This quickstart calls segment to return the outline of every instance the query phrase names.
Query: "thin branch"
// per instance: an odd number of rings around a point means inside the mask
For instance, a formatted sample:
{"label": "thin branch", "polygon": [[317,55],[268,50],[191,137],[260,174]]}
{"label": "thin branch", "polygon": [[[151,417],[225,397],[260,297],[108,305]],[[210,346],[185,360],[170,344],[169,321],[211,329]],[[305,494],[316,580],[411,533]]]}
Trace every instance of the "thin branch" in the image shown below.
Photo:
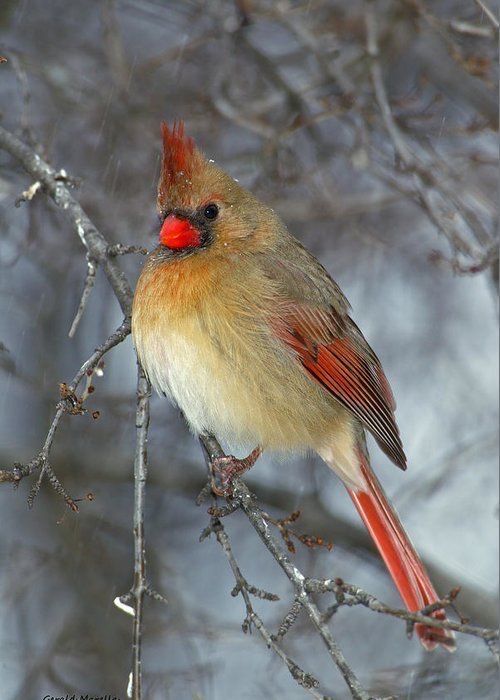
{"label": "thin branch", "polygon": [[[374,611],[399,618],[406,621],[409,634],[417,623],[432,627],[454,631],[483,639],[498,661],[498,647],[499,631],[470,625],[465,619],[457,622],[429,617],[432,611],[452,606],[458,590],[454,591],[447,597],[421,611],[413,612],[391,607],[379,601],[372,595],[355,586],[344,583],[341,579],[308,579],[292,564],[284,551],[269,530],[268,517],[259,507],[247,487],[239,479],[235,479],[232,486],[232,497],[228,500],[232,511],[235,503],[244,512],[266,546],[283,570],[293,585],[296,593],[294,605],[282,623],[277,638],[281,636],[282,627],[285,634],[297,618],[299,605],[306,610],[313,624],[318,631],[349,687],[353,698],[369,698],[366,692],[361,686],[337,645],[326,623],[333,613],[341,606],[362,605]],[[208,463],[224,454],[215,438],[209,435],[202,435],[200,439]],[[310,597],[310,593],[323,593],[330,592],[335,593],[336,603],[322,615]]]}
{"label": "thin branch", "polygon": [[494,238],[484,227],[476,214],[468,209],[465,203],[447,183],[448,179],[443,172],[437,177],[414,152],[408,145],[393,116],[383,79],[382,69],[379,56],[377,17],[374,0],[365,0],[366,50],[370,60],[369,69],[375,97],[387,132],[393,144],[397,159],[403,167],[403,171],[411,176],[411,186],[410,191],[401,183],[401,177],[396,178],[379,172],[379,175],[397,189],[415,197],[436,227],[449,241],[453,250],[475,260],[482,260],[484,255],[481,251],[477,251],[459,232],[448,212],[441,212],[435,202],[429,187],[430,185],[445,200],[449,200],[480,246],[490,246]]}
{"label": "thin branch", "polygon": [[295,623],[302,609],[302,606],[299,600],[295,599],[292,606],[283,619],[282,623],[280,625],[276,637],[279,640],[283,638],[290,629]]}
{"label": "thin branch", "polygon": [[250,594],[262,599],[277,600],[278,597],[250,586],[243,576],[233,553],[228,534],[218,518],[212,518],[208,531],[214,533],[227,558],[236,581],[236,585],[231,595],[241,594],[244,600],[246,609],[246,617],[243,624],[243,631],[248,632],[253,624],[259,632],[268,647],[273,650],[284,663],[295,681],[314,697],[321,700],[323,696],[315,690],[320,684],[312,675],[302,670],[279,646],[277,638],[271,634],[260,617],[254,609],[250,598]]}
{"label": "thin branch", "polygon": [[134,580],[131,592],[134,602],[134,612],[132,654],[132,700],[141,700],[142,696],[142,620],[144,596],[147,590],[144,526],[145,500],[145,493],[147,474],[147,439],[150,417],[150,386],[142,367],[138,365],[136,424],[136,444],[134,464],[134,521],[133,525],[134,537]]}
{"label": "thin branch", "polygon": [[96,277],[97,267],[95,262],[87,252],[87,272],[83,289],[79,305],[75,316],[67,336],[73,338],[84,312],[94,286]]}
{"label": "thin branch", "polygon": [[28,507],[32,508],[36,497],[40,489],[44,476],[47,476],[48,479],[55,492],[63,498],[70,509],[74,512],[78,512],[79,508],[76,502],[76,500],[71,497],[57,477],[47,457],[44,462],[38,478],[30,490],[27,500]]}
{"label": "thin branch", "polygon": [[452,30],[459,34],[481,38],[493,38],[495,31],[492,27],[479,25],[464,21],[452,19],[449,24]]}
{"label": "thin branch", "polygon": [[134,574],[133,585],[128,593],[115,599],[114,603],[119,609],[133,617],[132,650],[132,668],[127,689],[127,696],[135,700],[142,700],[142,642],[144,597],[148,596],[159,602],[168,603],[167,599],[151,587],[147,579],[146,545],[145,536],[145,501],[148,464],[147,449],[148,432],[150,419],[150,405],[151,387],[143,369],[138,362],[137,369],[136,414],[136,441],[134,463],[134,516],[133,523],[134,545]]}
{"label": "thin branch", "polygon": [[94,370],[107,352],[120,343],[129,335],[131,328],[130,319],[126,318],[113,334],[111,334],[105,342],[95,349],[91,356],[85,361],[73,378],[69,385],[60,385],[63,387],[61,399],[57,404],[55,413],[51,423],[42,449],[38,455],[26,465],[15,464],[13,468],[0,470],[0,482],[10,482],[17,485],[23,478],[30,475],[41,466],[44,473],[43,468],[49,464],[49,458],[56,431],[63,415],[67,412],[75,412],[75,406],[81,406],[82,400],[75,396],[75,392],[82,379]]}
{"label": "thin branch", "polygon": [[[297,20],[293,12],[293,8],[289,2],[281,2],[275,4],[274,11],[277,16],[285,26],[289,28],[303,47],[306,54],[313,55],[323,74],[325,84],[330,80],[339,87],[341,98],[352,104],[355,100],[355,86],[350,78],[335,62],[335,56],[328,59],[326,53],[320,49],[320,47],[317,36],[309,29],[304,17],[302,15]],[[329,51],[333,53],[333,47],[330,40]]]}
{"label": "thin branch", "polygon": [[450,260],[439,251],[432,251],[429,256],[430,261],[436,263],[444,263],[450,266],[454,273],[460,275],[475,275],[489,268],[498,263],[499,257],[499,249],[497,243],[486,249],[482,256],[472,263],[466,264],[459,261],[456,257]]}
{"label": "thin branch", "polygon": [[497,660],[500,660],[498,649],[495,643],[499,638],[499,630],[478,627],[463,621],[459,622],[430,617],[429,613],[452,605],[459,590],[454,591],[446,597],[438,601],[422,611],[414,612],[388,606],[380,601],[373,595],[356,586],[344,582],[340,579],[327,579],[323,580],[313,579],[307,579],[306,588],[309,592],[316,593],[333,592],[337,600],[334,610],[325,616],[330,616],[338,607],[362,605],[373,611],[402,619],[410,624],[410,630],[417,622],[428,626],[453,631],[483,639]]}
{"label": "thin branch", "polygon": [[483,0],[475,0],[476,3],[488,18],[494,28],[498,31],[500,26],[500,24],[497,18],[493,12],[488,7]]}
{"label": "thin branch", "polygon": [[60,175],[36,153],[0,125],[0,148],[6,151],[19,161],[32,178],[41,182],[42,186],[55,203],[67,216],[75,228],[82,243],[90,255],[103,269],[125,316],[130,316],[133,295],[130,285],[114,259],[108,256],[108,242],[88,217],[78,201],[74,199]]}
{"label": "thin branch", "polygon": [[298,534],[290,525],[298,520],[301,514],[301,510],[296,510],[284,518],[277,519],[272,517],[266,512],[263,511],[263,515],[267,522],[271,523],[277,527],[283,540],[287,546],[288,551],[293,554],[295,553],[295,546],[291,538],[293,537],[307,547],[313,549],[317,547],[323,547],[330,551],[333,547],[333,543],[320,537],[306,534]]}
{"label": "thin branch", "polygon": [[[360,683],[333,637],[328,627],[321,618],[321,613],[310,597],[305,587],[306,578],[290,560],[288,556],[270,530],[262,511],[257,505],[246,485],[238,479],[234,479],[233,486],[232,500],[238,504],[266,546],[291,582],[295,590],[296,598],[307,612],[312,623],[320,635],[330,655],[342,675],[350,690],[352,697],[356,700],[369,700],[370,696]],[[199,437],[207,460],[211,464],[215,458],[225,456],[218,442],[213,436],[205,434]]]}
{"label": "thin branch", "polygon": [[415,160],[394,120],[385,89],[379,55],[377,36],[376,13],[373,4],[373,0],[367,0],[366,5],[366,30],[367,52],[370,59],[370,71],[376,99],[385,125],[395,147],[397,153],[407,169],[412,169],[415,165]]}
{"label": "thin branch", "polygon": [[121,243],[119,243],[108,246],[107,255],[113,257],[130,254],[134,254],[147,255],[148,251],[145,247],[134,245],[125,245]]}
{"label": "thin branch", "polygon": [[133,523],[134,545],[134,574],[133,585],[127,594],[115,598],[114,603],[120,610],[133,617],[132,652],[132,667],[127,688],[127,696],[135,700],[142,700],[142,642],[144,597],[148,596],[159,602],[168,603],[167,599],[151,587],[147,579],[146,545],[145,536],[145,502],[148,465],[147,450],[147,443],[150,418],[150,404],[151,388],[143,369],[138,362],[137,377],[136,406],[136,442],[134,462],[134,516]]}

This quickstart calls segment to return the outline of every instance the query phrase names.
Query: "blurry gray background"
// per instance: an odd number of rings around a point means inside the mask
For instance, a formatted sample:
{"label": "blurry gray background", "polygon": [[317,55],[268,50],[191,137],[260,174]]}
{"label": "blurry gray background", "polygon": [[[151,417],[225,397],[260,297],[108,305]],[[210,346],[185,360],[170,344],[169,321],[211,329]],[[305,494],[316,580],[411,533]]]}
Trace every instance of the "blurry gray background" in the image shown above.
{"label": "blurry gray background", "polygon": [[[161,119],[181,118],[206,153],[280,212],[294,234],[316,254],[350,299],[355,319],[382,360],[398,402],[397,417],[410,463],[406,474],[397,471],[371,442],[372,461],[442,593],[462,585],[459,608],[477,624],[497,624],[497,277],[495,269],[459,275],[451,268],[474,262],[456,254],[414,195],[414,179],[400,169],[373,93],[366,53],[365,4],[356,1],[264,2],[125,0],[3,0],[0,6],[1,53],[10,61],[0,66],[1,122],[27,139],[36,138],[53,164],[83,179],[76,196],[110,241],[153,246],[158,226],[154,207]],[[46,484],[29,512],[26,505],[27,480],[15,492],[6,484],[0,490],[0,697],[4,700],[30,700],[74,691],[124,696],[130,663],[131,620],[112,605],[131,585],[135,359],[130,339],[110,353],[88,407],[102,413],[96,422],[89,414],[64,418],[55,441],[52,466],[75,499],[91,491],[96,497],[75,516]],[[146,527],[151,581],[170,599],[168,607],[146,600],[144,670],[147,698],[214,700],[307,697],[257,635],[242,635],[243,601],[228,595],[234,583],[223,553],[213,539],[200,544],[197,537],[207,523],[206,508],[193,504],[205,475],[200,449],[173,406],[155,397],[152,416]],[[453,0],[422,2],[395,0],[375,3],[384,83],[401,133],[449,195],[432,191],[433,205],[480,255],[485,250],[466,227],[457,206],[490,235],[496,229],[496,34],[478,3]],[[12,204],[30,181],[4,152],[0,154],[0,467],[28,461],[40,451],[57,399],[59,381],[69,380],[90,352],[121,322],[119,308],[101,274],[75,339],[66,337],[79,300],[86,268],[82,246],[64,217],[43,196],[17,209]],[[496,698],[496,672],[492,657],[481,640],[459,637],[457,654],[426,654],[415,641],[406,641],[404,624],[364,610],[342,609],[331,627],[354,670],[371,692],[408,698]],[[260,460],[247,479],[264,508],[279,518],[299,507],[304,512],[296,528],[334,541],[332,552],[297,549],[296,562],[309,575],[341,576],[397,606],[400,601],[339,483],[316,458],[281,461],[270,455]],[[241,513],[225,520],[242,570],[251,583],[279,594],[282,601],[255,603],[269,627],[276,629],[292,598],[291,588]],[[343,683],[303,616],[285,639],[286,650],[338,700],[349,697]],[[121,260],[134,280],[144,259]]]}

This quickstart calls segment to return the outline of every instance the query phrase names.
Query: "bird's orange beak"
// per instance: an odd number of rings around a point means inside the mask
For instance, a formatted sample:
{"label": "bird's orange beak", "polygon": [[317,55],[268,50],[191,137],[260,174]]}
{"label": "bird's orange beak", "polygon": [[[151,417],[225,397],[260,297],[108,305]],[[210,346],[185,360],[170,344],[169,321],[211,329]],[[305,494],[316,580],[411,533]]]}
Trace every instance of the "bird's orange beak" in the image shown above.
{"label": "bird's orange beak", "polygon": [[164,221],[159,236],[160,243],[165,246],[172,249],[181,249],[189,247],[199,247],[201,244],[201,238],[200,233],[190,222],[185,219],[181,219],[173,214],[169,214]]}

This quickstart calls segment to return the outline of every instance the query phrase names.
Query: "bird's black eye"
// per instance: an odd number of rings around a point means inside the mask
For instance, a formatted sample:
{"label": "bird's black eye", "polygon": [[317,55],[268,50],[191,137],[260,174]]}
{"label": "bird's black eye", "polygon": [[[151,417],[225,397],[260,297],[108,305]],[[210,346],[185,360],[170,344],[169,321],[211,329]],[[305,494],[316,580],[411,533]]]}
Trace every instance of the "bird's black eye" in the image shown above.
{"label": "bird's black eye", "polygon": [[217,205],[213,203],[209,203],[204,209],[203,214],[205,218],[211,221],[216,219],[218,215],[219,211],[219,209]]}

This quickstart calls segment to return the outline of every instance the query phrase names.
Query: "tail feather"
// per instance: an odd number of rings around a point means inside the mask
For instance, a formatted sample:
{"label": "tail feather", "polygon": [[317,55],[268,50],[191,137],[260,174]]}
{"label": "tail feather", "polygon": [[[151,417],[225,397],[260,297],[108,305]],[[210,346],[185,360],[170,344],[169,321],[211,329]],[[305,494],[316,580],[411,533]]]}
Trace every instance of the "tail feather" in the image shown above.
{"label": "tail feather", "polygon": [[[361,469],[366,489],[357,489],[345,486],[376,545],[408,610],[414,612],[436,602],[439,598],[419,557],[409,539],[395,511],[389,502],[365,455],[361,453]],[[439,643],[451,652],[455,647],[454,636],[452,632],[419,624],[415,628],[422,644],[426,649],[431,650]],[[431,616],[441,620],[447,619],[443,610],[432,612]]]}

